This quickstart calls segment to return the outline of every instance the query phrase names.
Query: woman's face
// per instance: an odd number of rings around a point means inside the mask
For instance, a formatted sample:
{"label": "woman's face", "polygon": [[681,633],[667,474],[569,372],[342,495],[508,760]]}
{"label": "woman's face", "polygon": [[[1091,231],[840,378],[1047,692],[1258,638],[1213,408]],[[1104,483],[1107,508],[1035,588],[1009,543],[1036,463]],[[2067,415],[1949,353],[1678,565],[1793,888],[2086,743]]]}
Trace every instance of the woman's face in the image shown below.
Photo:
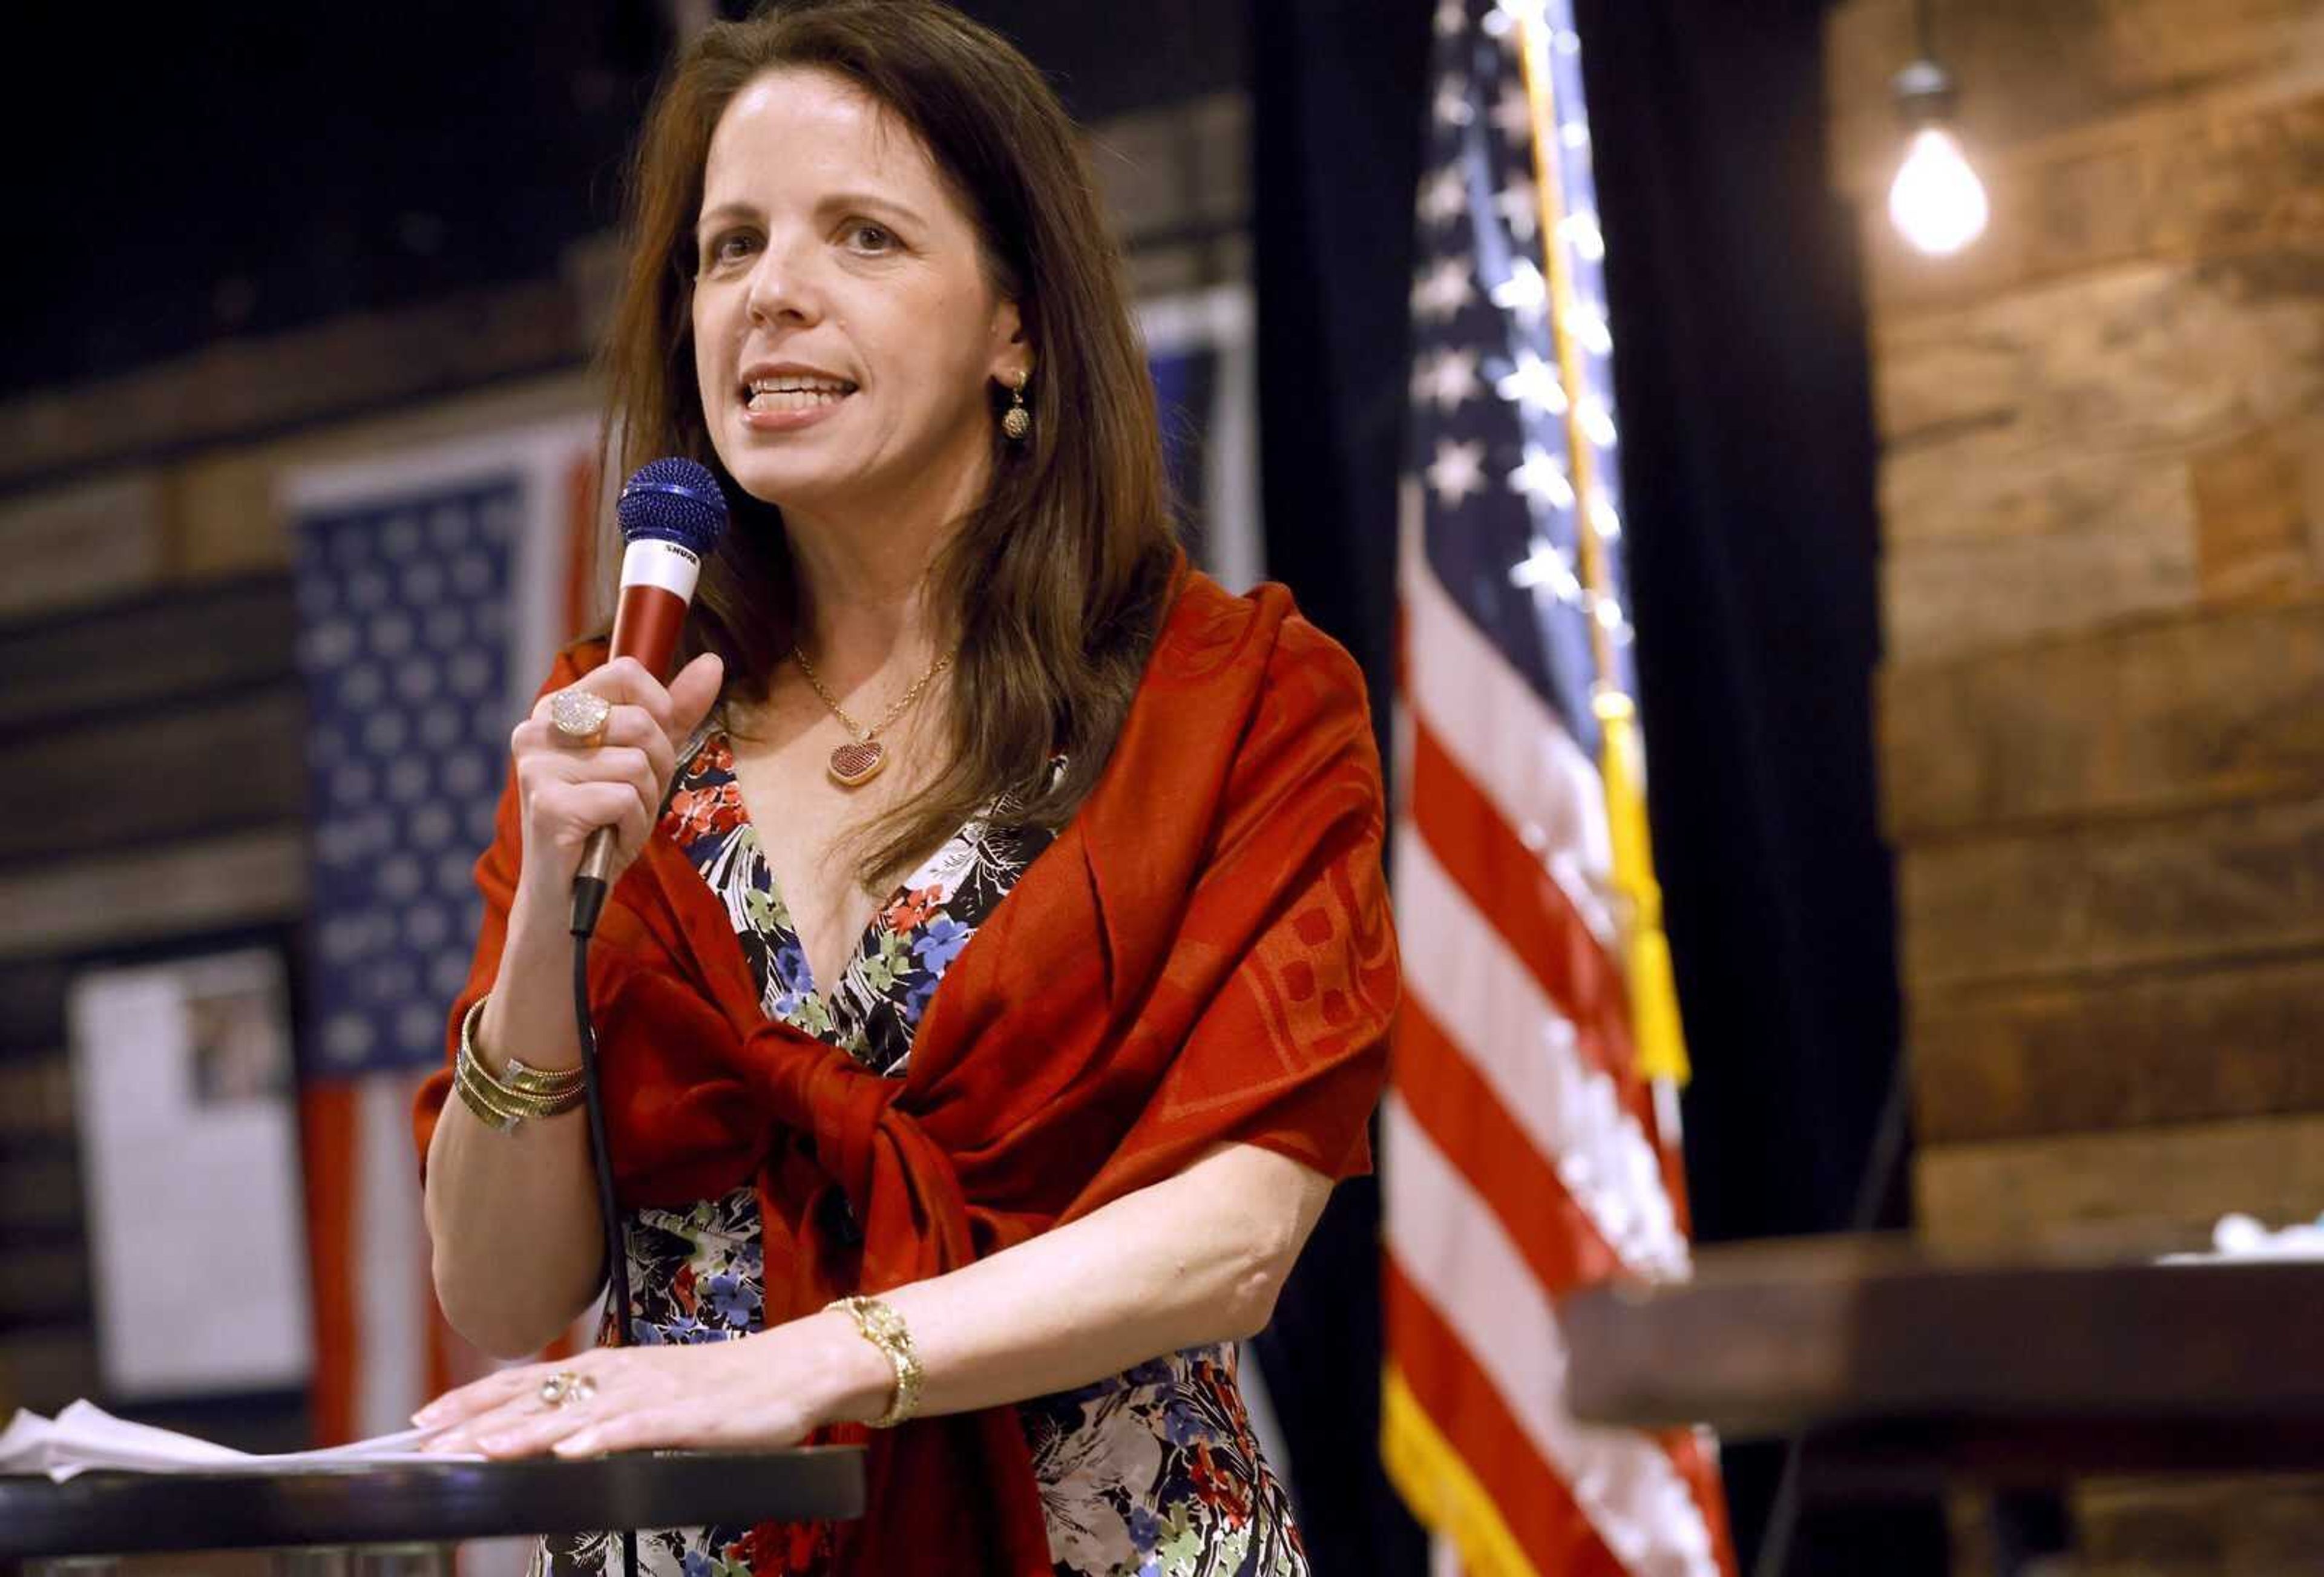
{"label": "woman's face", "polygon": [[712,134],[697,227],[692,318],[700,398],[715,451],[743,490],[763,502],[819,516],[844,511],[964,510],[982,492],[994,425],[986,388],[1031,366],[1015,305],[996,296],[982,268],[977,235],[916,134],[855,87],[824,71],[784,69],[757,78],[733,99]]}

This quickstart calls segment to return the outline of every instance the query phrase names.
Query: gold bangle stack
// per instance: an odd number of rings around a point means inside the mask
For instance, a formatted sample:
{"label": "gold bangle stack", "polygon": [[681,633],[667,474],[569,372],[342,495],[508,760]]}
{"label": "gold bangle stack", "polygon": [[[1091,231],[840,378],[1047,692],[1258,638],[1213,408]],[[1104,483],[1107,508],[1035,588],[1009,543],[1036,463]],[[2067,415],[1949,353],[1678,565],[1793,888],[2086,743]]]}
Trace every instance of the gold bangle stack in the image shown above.
{"label": "gold bangle stack", "polygon": [[487,1069],[475,1050],[474,1028],[488,998],[479,998],[463,1018],[455,1067],[455,1085],[466,1107],[482,1122],[503,1132],[512,1132],[523,1121],[561,1115],[582,1105],[586,1098],[585,1075],[580,1069],[556,1071],[534,1070],[513,1057],[498,1075]]}
{"label": "gold bangle stack", "polygon": [[881,1418],[870,1421],[872,1428],[891,1428],[913,1416],[918,1407],[924,1372],[904,1319],[891,1306],[874,1297],[848,1296],[826,1305],[826,1311],[844,1311],[853,1319],[860,1334],[887,1358],[895,1372],[895,1391],[890,1406]]}

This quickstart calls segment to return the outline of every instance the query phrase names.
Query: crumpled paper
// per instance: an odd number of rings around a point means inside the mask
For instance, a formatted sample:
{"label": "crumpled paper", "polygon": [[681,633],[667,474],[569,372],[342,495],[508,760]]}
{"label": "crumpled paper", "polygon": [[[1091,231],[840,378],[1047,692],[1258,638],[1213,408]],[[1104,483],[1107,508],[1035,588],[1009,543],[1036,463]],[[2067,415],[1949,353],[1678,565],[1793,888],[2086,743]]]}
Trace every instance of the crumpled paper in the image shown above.
{"label": "crumpled paper", "polygon": [[69,1405],[53,1419],[20,1408],[0,1435],[0,1475],[45,1474],[58,1483],[91,1470],[165,1473],[271,1472],[363,1468],[388,1463],[483,1461],[482,1456],[422,1452],[417,1447],[440,1429],[412,1429],[337,1447],[300,1452],[264,1454],[248,1453],[191,1436],[117,1418],[83,1399]]}

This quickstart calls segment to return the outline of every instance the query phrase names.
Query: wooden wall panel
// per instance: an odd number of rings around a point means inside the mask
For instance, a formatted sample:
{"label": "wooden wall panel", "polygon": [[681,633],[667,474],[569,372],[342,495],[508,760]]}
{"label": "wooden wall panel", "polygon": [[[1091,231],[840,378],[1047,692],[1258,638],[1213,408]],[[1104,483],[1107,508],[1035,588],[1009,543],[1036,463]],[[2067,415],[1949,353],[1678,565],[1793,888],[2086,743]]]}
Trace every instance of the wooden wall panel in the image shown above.
{"label": "wooden wall panel", "polygon": [[2324,781],[2324,598],[2269,608],[2162,616],[2080,637],[1947,661],[1890,664],[1879,677],[1879,738],[1886,832],[1908,844],[1943,834],[2177,810],[2296,793]]}
{"label": "wooden wall panel", "polygon": [[2300,595],[2324,583],[2324,548],[2311,539],[2304,470],[2313,466],[2317,457],[2308,447],[2319,410],[2263,425],[2225,441],[2205,447],[2190,458],[2190,480],[2195,512],[2198,568],[2202,595],[2211,604]]}
{"label": "wooden wall panel", "polygon": [[32,624],[0,628],[0,671],[11,678],[0,694],[0,742],[29,736],[32,732],[87,724],[100,715],[118,715],[169,707],[190,699],[290,682],[293,677],[296,613],[287,576],[241,578]]}
{"label": "wooden wall panel", "polygon": [[[2317,311],[2319,263],[2303,249],[2198,262],[2140,262],[2070,281],[2018,290],[1955,308],[1875,321],[1875,401],[1884,439],[1891,447],[1959,443],[1958,457],[1987,461],[2069,454],[2122,456],[2226,440],[2258,424],[2307,411],[2324,399],[2324,315]],[[1927,530],[1909,513],[1887,524],[1904,538]]]}
{"label": "wooden wall panel", "polygon": [[82,1230],[83,1213],[80,1180],[69,1128],[65,1134],[33,1146],[10,1142],[5,1127],[0,1127],[0,1242],[75,1240]]}
{"label": "wooden wall panel", "polygon": [[1117,117],[1093,131],[1086,149],[1119,240],[1130,251],[1155,242],[1171,244],[1203,231],[1227,232],[1249,222],[1249,99],[1240,92],[1227,92],[1184,104]]}
{"label": "wooden wall panel", "polygon": [[[1875,319],[1876,392],[1885,440],[1883,596],[1888,651],[1895,661],[1922,660],[2101,627],[2126,617],[2196,604],[2205,592],[2206,544],[2229,547],[2226,585],[2254,580],[2247,539],[2266,549],[2260,584],[2299,583],[2282,501],[2313,484],[2300,437],[2324,406],[2324,283],[2309,252],[2271,252],[2217,262],[2144,262],[1911,317]],[[2271,470],[2235,462],[2257,444],[2285,457]]]}
{"label": "wooden wall panel", "polygon": [[5,1167],[9,1155],[17,1148],[47,1140],[69,1141],[73,1130],[72,1087],[65,1053],[58,1050],[30,1055],[0,1056],[0,1167]]}
{"label": "wooden wall panel", "polygon": [[62,1008],[70,967],[62,958],[38,955],[27,957],[0,957],[0,1059],[45,1056],[64,1044],[66,1025]]}
{"label": "wooden wall panel", "polygon": [[160,848],[96,856],[0,874],[0,959],[61,954],[91,947],[294,920],[303,912],[308,881],[306,838],[298,828],[277,828],[239,833]]}
{"label": "wooden wall panel", "polygon": [[2324,1194],[2324,1115],[2310,1114],[1927,1148],[1915,1160],[1921,1236],[1945,1250],[1998,1254],[2040,1250],[2098,1253],[2140,1253],[2209,1248],[2211,1228],[2220,1215],[2241,1211],[2275,1223],[2312,1219]]}
{"label": "wooden wall panel", "polygon": [[166,571],[166,523],[162,486],[156,473],[130,470],[0,503],[0,559],[9,569],[0,579],[0,621],[18,619],[137,593],[160,584]]}
{"label": "wooden wall panel", "polygon": [[1880,568],[1882,622],[1886,648],[1899,661],[1938,659],[1973,652],[2005,650],[2024,641],[2095,630],[2126,620],[2184,610],[2196,604],[2198,576],[2191,519],[2172,519],[2190,512],[2175,507],[2155,513],[2065,530],[2023,536],[1971,537],[1932,543],[1899,543],[1886,552]]}
{"label": "wooden wall panel", "polygon": [[2153,972],[2123,978],[1998,991],[1932,993],[1911,1008],[1909,1030],[1916,1134],[1931,1145],[2230,1118],[2324,1111],[2324,955],[2220,969]]}
{"label": "wooden wall panel", "polygon": [[[1947,440],[1895,449],[1884,459],[1879,482],[1886,539],[1892,550],[1919,551],[2043,538],[2095,535],[2122,540],[2126,551],[2153,556],[2155,544],[2191,544],[2196,525],[2187,456],[2171,452],[2091,453],[2068,446],[2028,447],[2015,429],[2013,408],[1995,405],[1988,420],[1970,417]],[[2178,584],[2191,587],[2192,574],[2181,574]]]}
{"label": "wooden wall panel", "polygon": [[12,1411],[17,1406],[52,1415],[75,1399],[102,1396],[95,1333],[85,1319],[69,1325],[34,1330],[15,1330],[0,1335],[0,1410]]}
{"label": "wooden wall panel", "polygon": [[579,370],[495,383],[486,387],[357,420],[329,422],[269,442],[216,447],[189,457],[169,472],[171,567],[181,585],[195,585],[208,578],[279,573],[293,560],[288,521],[277,506],[276,485],[285,470],[302,465],[370,458],[503,428],[594,414],[600,392],[591,374]]}
{"label": "wooden wall panel", "polygon": [[2051,832],[1960,839],[1905,849],[1900,861],[1899,898],[1905,979],[1915,997],[1981,982],[2025,982],[2268,955],[2289,956],[2324,949],[2324,796],[2310,796],[2115,825],[2075,825]]}
{"label": "wooden wall panel", "polygon": [[2076,1487],[2070,1500],[2079,1545],[2074,1567],[2076,1577],[2153,1577],[2161,1554],[2177,1570],[2203,1572],[2219,1577],[2288,1577],[2324,1566],[2324,1486],[2312,1477],[2246,1476],[2231,1479],[2098,1480]]}
{"label": "wooden wall panel", "polygon": [[304,743],[305,696],[294,684],[223,700],[180,704],[164,713],[69,730],[51,730],[10,750],[14,770],[0,777],[0,861],[51,859],[214,833],[223,827],[295,824],[304,814],[308,794]]}
{"label": "wooden wall panel", "polygon": [[261,446],[213,451],[189,459],[171,470],[171,569],[178,579],[192,583],[217,576],[279,573],[290,567],[293,553],[287,521],[279,512],[276,485],[283,456]]}
{"label": "wooden wall panel", "polygon": [[88,1250],[81,1241],[11,1247],[6,1258],[7,1274],[0,1277],[0,1332],[24,1326],[56,1325],[88,1318],[93,1300]]}

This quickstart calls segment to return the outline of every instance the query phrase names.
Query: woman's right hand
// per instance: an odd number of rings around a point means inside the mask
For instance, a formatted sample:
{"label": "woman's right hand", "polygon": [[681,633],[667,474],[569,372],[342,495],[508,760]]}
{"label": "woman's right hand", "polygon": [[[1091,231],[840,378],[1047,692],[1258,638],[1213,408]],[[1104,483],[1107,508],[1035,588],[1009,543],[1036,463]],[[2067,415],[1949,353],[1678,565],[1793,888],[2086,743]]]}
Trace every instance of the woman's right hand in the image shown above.
{"label": "woman's right hand", "polygon": [[538,911],[562,931],[574,876],[588,837],[600,827],[612,827],[616,836],[608,885],[642,852],[674,772],[677,752],[715,704],[723,680],[723,665],[715,654],[698,655],[665,687],[632,657],[617,658],[584,675],[576,684],[613,704],[599,742],[581,745],[558,733],[550,720],[551,696],[544,695],[510,738],[524,843],[517,908]]}

